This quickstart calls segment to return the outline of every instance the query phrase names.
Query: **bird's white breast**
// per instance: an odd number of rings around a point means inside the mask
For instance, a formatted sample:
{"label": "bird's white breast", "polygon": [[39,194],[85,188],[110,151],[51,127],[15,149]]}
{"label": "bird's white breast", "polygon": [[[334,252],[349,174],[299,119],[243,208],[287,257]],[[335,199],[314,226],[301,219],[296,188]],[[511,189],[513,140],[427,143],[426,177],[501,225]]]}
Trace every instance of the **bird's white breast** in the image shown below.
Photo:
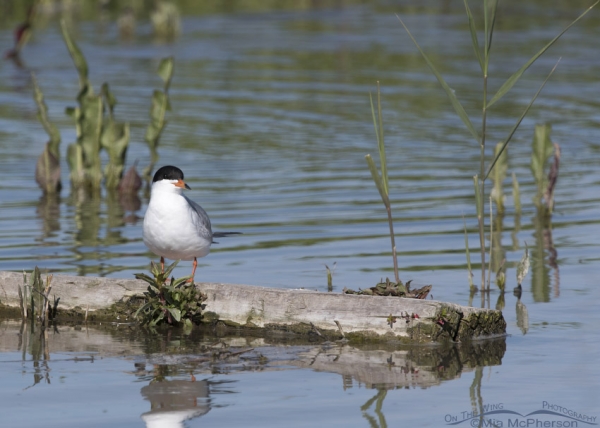
{"label": "bird's white breast", "polygon": [[212,234],[209,221],[207,226],[202,224],[196,210],[192,208],[184,196],[177,192],[159,188],[155,189],[153,185],[151,199],[143,221],[143,240],[147,247],[154,253],[159,256],[174,260],[178,259],[191,260],[195,257],[205,257],[209,252],[212,241]]}

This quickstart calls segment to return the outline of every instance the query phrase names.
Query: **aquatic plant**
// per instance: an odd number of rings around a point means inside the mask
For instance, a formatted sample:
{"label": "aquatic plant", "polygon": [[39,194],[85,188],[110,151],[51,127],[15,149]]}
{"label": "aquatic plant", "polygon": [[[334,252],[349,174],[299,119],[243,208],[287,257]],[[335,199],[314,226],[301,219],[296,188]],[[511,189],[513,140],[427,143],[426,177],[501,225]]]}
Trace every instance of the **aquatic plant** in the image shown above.
{"label": "aquatic plant", "polygon": [[159,37],[166,38],[173,38],[179,35],[181,31],[181,21],[179,9],[176,4],[167,1],[159,0],[155,0],[150,16],[150,20],[153,28],[154,34]]}
{"label": "aquatic plant", "polygon": [[333,290],[333,273],[335,270],[337,263],[338,262],[334,262],[331,269],[326,263],[325,265],[327,276],[327,282],[328,292],[332,292]]}
{"label": "aquatic plant", "polygon": [[[88,77],[88,65],[85,57],[70,34],[65,21],[61,20],[62,36],[78,73],[79,87],[76,107],[66,107],[66,113],[74,119],[77,138],[67,149],[67,160],[70,171],[70,181],[74,190],[82,189],[97,194],[103,181],[108,190],[118,189],[122,193],[136,193],[140,186],[140,181],[135,168],[123,176],[130,137],[130,128],[128,123],[118,121],[115,116],[116,97],[111,91],[108,83],[103,84],[99,93],[95,93]],[[59,145],[61,140],[59,131],[49,120],[43,94],[34,77],[34,98],[38,107],[38,118],[51,138],[36,165],[36,180],[45,193],[55,193],[60,191],[60,162]],[[157,148],[161,134],[166,124],[166,112],[170,110],[168,91],[173,73],[173,58],[165,58],[160,62],[158,73],[164,83],[164,90],[155,90],[152,99],[150,114],[150,122],[145,137],[151,152],[151,165],[146,169],[148,177],[158,157]],[[103,170],[100,155],[102,149],[106,151],[109,159]]]}
{"label": "aquatic plant", "polygon": [[480,243],[481,263],[481,289],[486,290],[486,256],[484,206],[485,196],[485,183],[499,161],[520,124],[558,64],[554,66],[540,87],[508,133],[486,166],[486,137],[488,133],[488,110],[512,88],[526,70],[558,40],[567,30],[585,16],[600,0],[596,1],[534,55],[505,81],[491,98],[488,93],[488,72],[497,8],[499,0],[483,0],[484,26],[484,45],[480,45],[475,21],[467,0],[464,0],[471,38],[475,56],[480,66],[482,75],[482,100],[481,131],[477,130],[455,93],[447,83],[413,36],[400,17],[398,19],[448,96],[454,109],[480,148],[479,171],[474,177],[475,199]]}
{"label": "aquatic plant", "polygon": [[199,323],[202,317],[202,311],[205,306],[201,303],[207,299],[206,295],[196,288],[193,282],[189,282],[191,275],[177,279],[168,279],[178,262],[177,260],[163,271],[162,267],[157,263],[151,262],[151,276],[141,273],[135,274],[136,278],[146,281],[149,285],[147,290],[144,294],[146,301],[136,312],[134,316],[140,320],[141,324],[151,327],[164,323],[171,325],[183,324],[187,326]]}
{"label": "aquatic plant", "polygon": [[[560,159],[560,146],[550,140],[551,125],[547,124],[542,125],[536,125],[532,146],[532,154],[530,168],[536,184],[537,192],[534,198],[534,204],[539,208],[544,207],[545,214],[548,215],[552,213],[554,205],[554,190],[558,175]],[[553,161],[546,176],[546,172],[548,161],[552,155]]]}
{"label": "aquatic plant", "polygon": [[373,103],[372,96],[370,95],[372,117],[377,141],[381,168],[381,175],[376,165],[370,154],[365,156],[370,172],[384,204],[387,214],[390,233],[395,280],[398,285],[402,284],[399,277],[397,256],[390,199],[389,198],[389,183],[387,171],[387,165],[385,149],[384,136],[381,107],[381,99],[379,83],[377,81],[377,116]]}
{"label": "aquatic plant", "polygon": [[[35,3],[28,6],[27,9],[26,19],[17,26],[14,31],[14,43],[13,48],[5,52],[4,58],[10,59],[19,67],[23,67],[20,58],[20,53],[22,49],[27,43],[31,36],[33,22],[35,15]],[[13,7],[3,8],[6,9],[13,9]],[[7,11],[3,10],[3,15]]]}
{"label": "aquatic plant", "polygon": [[99,191],[103,176],[101,167],[100,150],[105,149],[110,157],[105,170],[107,188],[117,188],[124,168],[126,152],[129,142],[129,124],[117,122],[114,117],[114,110],[116,99],[105,82],[100,93],[96,95],[88,78],[88,64],[83,54],[71,36],[63,19],[61,25],[62,35],[78,73],[80,90],[77,97],[78,107],[69,107],[65,110],[75,121],[77,132],[77,141],[67,148],[67,158],[70,168],[72,185],[76,188],[84,188],[91,191]]}
{"label": "aquatic plant", "polygon": [[497,215],[502,216],[505,210],[504,204],[505,200],[505,196],[503,190],[503,184],[507,176],[508,162],[508,150],[502,150],[502,142],[499,142],[495,147],[494,154],[498,159],[495,166],[491,172],[490,177],[493,183],[492,190],[490,196],[496,207],[496,211]]}
{"label": "aquatic plant", "polygon": [[144,176],[149,183],[150,177],[155,164],[158,160],[158,154],[157,150],[161,135],[166,125],[166,112],[171,110],[168,92],[173,74],[174,65],[172,56],[162,60],[159,65],[157,73],[164,82],[163,90],[155,90],[152,97],[152,101],[150,111],[150,122],[146,131],[145,138],[151,153],[151,163],[144,171]]}
{"label": "aquatic plant", "polygon": [[60,298],[54,297],[51,305],[49,296],[52,288],[51,285],[52,275],[47,275],[45,283],[42,277],[39,268],[36,266],[27,282],[27,275],[23,272],[23,286],[18,288],[19,297],[22,317],[23,320],[29,319],[39,321],[42,327],[46,327],[48,322],[54,319],[57,312],[57,308]]}
{"label": "aquatic plant", "polygon": [[61,140],[60,133],[56,127],[49,119],[47,109],[41,89],[39,88],[35,74],[32,73],[32,80],[34,92],[34,99],[38,108],[37,117],[43,126],[49,137],[49,141],[47,142],[44,150],[38,159],[36,166],[35,177],[36,181],[44,193],[52,194],[61,191],[61,180],[60,155],[59,149]]}

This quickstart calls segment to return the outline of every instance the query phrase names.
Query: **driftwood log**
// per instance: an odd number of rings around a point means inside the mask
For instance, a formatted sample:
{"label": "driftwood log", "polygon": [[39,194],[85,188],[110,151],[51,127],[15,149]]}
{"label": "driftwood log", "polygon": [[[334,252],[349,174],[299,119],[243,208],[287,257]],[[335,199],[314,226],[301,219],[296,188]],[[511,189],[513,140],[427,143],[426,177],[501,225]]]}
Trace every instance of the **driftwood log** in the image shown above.
{"label": "driftwood log", "polygon": [[[232,284],[210,283],[196,284],[208,297],[204,314],[205,321],[219,327],[262,329],[274,334],[308,334],[330,339],[346,338],[352,341],[391,340],[426,342],[466,341],[500,336],[505,334],[506,324],[501,312],[496,310],[483,309],[436,301],[391,297],[352,295],[311,291],[300,289],[291,290]],[[52,275],[52,295],[60,297],[59,310],[77,310],[91,313],[107,309],[116,304],[139,298],[146,290],[147,283],[137,280]],[[0,272],[0,304],[11,307],[20,307],[18,289],[24,282],[22,273]]]}

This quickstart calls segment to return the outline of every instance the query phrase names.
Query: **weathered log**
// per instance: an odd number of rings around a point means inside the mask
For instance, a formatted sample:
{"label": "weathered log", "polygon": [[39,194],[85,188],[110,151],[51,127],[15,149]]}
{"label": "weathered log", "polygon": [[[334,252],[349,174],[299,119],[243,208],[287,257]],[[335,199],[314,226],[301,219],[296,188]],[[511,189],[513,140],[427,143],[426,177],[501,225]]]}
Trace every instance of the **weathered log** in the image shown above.
{"label": "weathered log", "polygon": [[[275,333],[314,334],[330,339],[346,338],[352,340],[401,340],[421,342],[462,341],[500,336],[505,334],[506,323],[500,311],[462,306],[443,302],[392,297],[352,295],[311,291],[300,289],[292,290],[233,284],[209,283],[197,283],[199,287],[208,297],[204,314],[205,322],[232,327],[261,328]],[[147,285],[144,281],[133,280],[52,275],[52,293],[60,299],[59,309],[78,309],[92,312],[108,308],[112,305],[143,295]],[[0,272],[0,303],[11,307],[19,307],[18,287],[23,285],[23,273]]]}

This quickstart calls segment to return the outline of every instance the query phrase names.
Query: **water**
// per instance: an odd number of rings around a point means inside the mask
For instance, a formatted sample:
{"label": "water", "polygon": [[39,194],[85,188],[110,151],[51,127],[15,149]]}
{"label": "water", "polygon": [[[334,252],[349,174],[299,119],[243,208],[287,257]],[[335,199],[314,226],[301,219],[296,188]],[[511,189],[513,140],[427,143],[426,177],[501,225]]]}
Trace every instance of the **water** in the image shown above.
{"label": "water", "polygon": [[[409,4],[351,4],[303,10],[229,11],[183,14],[183,36],[172,42],[153,39],[147,22],[140,20],[137,37],[128,41],[119,39],[113,19],[83,19],[76,25],[77,39],[90,64],[90,77],[96,90],[107,80],[118,100],[116,116],[132,125],[128,164],[138,160],[141,169],[149,163],[149,152],[143,141],[151,92],[161,84],[155,70],[161,57],[175,56],[175,74],[170,93],[173,110],[159,147],[160,163],[181,166],[192,189],[188,195],[207,209],[215,230],[241,230],[242,236],[223,239],[199,265],[197,280],[327,290],[325,264],[336,267],[333,278],[334,290],[365,288],[392,274],[386,214],[363,157],[377,152],[368,95],[380,80],[401,279],[432,285],[434,299],[469,304],[462,217],[466,217],[471,248],[476,248],[472,177],[478,170],[478,149],[394,15],[398,12],[470,112],[476,118],[481,89],[461,3],[428,2],[414,8]],[[598,203],[598,85],[597,10],[573,27],[490,112],[489,146],[504,138],[557,59],[563,59],[509,147],[509,173],[516,172],[521,188],[523,212],[519,219],[514,213],[509,178],[505,184],[507,209],[500,238],[507,263],[508,290],[515,286],[515,267],[527,244],[532,256],[532,270],[524,282],[521,302],[508,293],[504,310],[509,335],[501,364],[480,368],[482,401],[526,414],[539,409],[543,400],[600,418],[597,321]],[[129,213],[110,195],[83,201],[69,194],[67,162],[62,162],[64,188],[58,200],[45,200],[34,181],[35,162],[47,138],[36,118],[29,73],[34,70],[45,95],[51,118],[62,132],[61,153],[75,138],[74,129],[63,108],[74,104],[78,80],[53,18],[41,24],[23,53],[24,70],[7,61],[0,63],[0,148],[3,179],[0,183],[0,270],[29,271],[36,265],[51,272],[127,278],[146,269],[151,258],[141,239],[141,220],[148,200],[140,193],[140,208]],[[234,380],[236,394],[217,394],[211,411],[188,422],[191,427],[206,423],[233,426],[255,419],[265,426],[277,426],[289,414],[302,414],[308,424],[370,425],[359,408],[378,392],[363,386],[344,389],[339,375],[302,369],[218,375],[215,381]],[[582,11],[584,3],[503,2],[500,7],[490,72],[490,88],[495,88]],[[386,395],[382,410],[390,427],[410,419],[413,425],[443,426],[445,415],[471,410],[470,388],[478,371],[466,371],[457,379],[424,389],[392,389]],[[118,368],[109,381],[67,360],[50,371],[51,383],[43,386],[58,397],[59,373],[70,370],[73,381],[102,389],[99,406],[126,427],[144,424],[138,417],[148,409],[132,376],[123,374],[133,366],[127,358],[113,355],[106,362]],[[543,121],[553,124],[552,140],[561,144],[562,156],[551,235],[541,227],[530,199],[536,194],[529,167],[533,126]],[[13,354],[1,353],[5,373],[27,372],[2,389],[2,406],[42,389],[41,385],[29,389],[33,359],[26,351],[23,363]],[[4,20],[0,32],[0,45],[9,46],[16,21]],[[136,401],[136,408],[122,408],[115,392]],[[182,262],[174,274],[187,276],[192,263]],[[69,351],[60,347],[51,351],[52,361]],[[82,408],[83,417],[90,419],[96,410]],[[499,296],[493,292],[488,304],[494,307]],[[288,400],[290,387],[300,388]],[[21,400],[26,410],[34,401]],[[68,384],[61,393],[73,394]]]}

